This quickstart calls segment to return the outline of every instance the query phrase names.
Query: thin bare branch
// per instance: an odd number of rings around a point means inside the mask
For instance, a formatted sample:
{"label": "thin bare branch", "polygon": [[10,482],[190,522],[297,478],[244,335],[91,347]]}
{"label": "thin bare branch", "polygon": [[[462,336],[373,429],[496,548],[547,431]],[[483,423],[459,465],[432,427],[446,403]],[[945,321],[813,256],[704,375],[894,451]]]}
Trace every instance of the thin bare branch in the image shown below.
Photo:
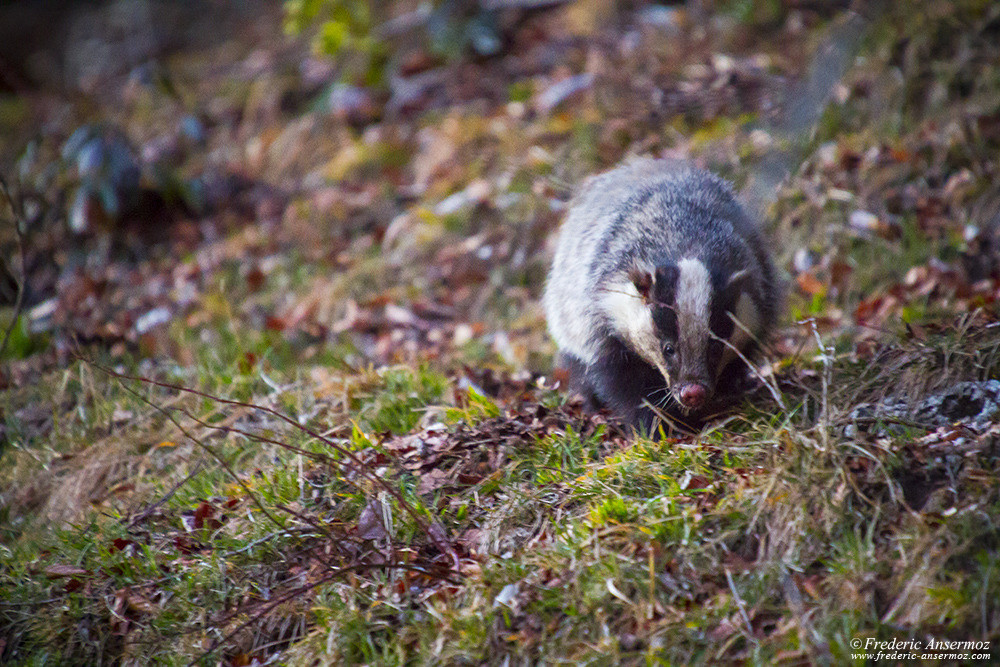
{"label": "thin bare branch", "polygon": [[123,384],[123,388],[141,401],[160,412],[177,427],[180,432],[192,442],[205,451],[216,460],[246,493],[251,500],[272,523],[281,529],[286,528],[266,507],[239,476],[226,460],[213,449],[191,433],[174,417],[169,410],[160,406],[143,396],[137,391]]}
{"label": "thin bare branch", "polygon": [[[783,412],[787,413],[788,409],[786,404],[783,399],[779,388],[773,376],[766,378],[752,362],[746,357],[744,353],[735,346],[730,341],[721,338],[710,332],[713,339],[721,341],[727,348],[734,352],[738,357],[746,366],[764,385]],[[752,333],[737,319],[733,316],[732,321],[744,331],[752,336]]]}
{"label": "thin bare branch", "polygon": [[174,494],[197,474],[202,469],[202,463],[199,461],[191,472],[178,482],[165,494],[161,498],[141,512],[127,524],[127,528],[133,528],[139,523],[147,518],[159,507],[169,500]]}
{"label": "thin bare branch", "polygon": [[445,573],[435,575],[426,569],[411,564],[401,563],[361,563],[333,569],[315,581],[296,588],[270,601],[253,617],[242,623],[222,637],[214,641],[204,652],[188,663],[188,667],[192,667],[211,655],[243,630],[257,622],[278,606],[325,583],[351,572],[384,569],[399,569],[409,571],[414,571],[430,576],[437,576],[446,581],[457,583]]}
{"label": "thin bare branch", "polygon": [[[302,424],[273,408],[253,403],[219,397],[205,392],[175,384],[117,372],[89,359],[78,357],[83,361],[110,376],[122,380],[127,380],[199,396],[220,404],[247,408],[259,411],[275,417],[296,429],[323,443],[349,460],[353,471],[367,479],[391,495],[441,551],[451,557],[454,568],[458,569],[459,558],[453,548],[443,539],[444,528],[435,522],[433,526],[407,501],[397,489],[369,469],[365,462],[359,458],[357,454],[328,437],[324,436],[315,430]],[[156,408],[161,409],[143,397],[144,401]],[[170,415],[170,420],[176,422]]]}

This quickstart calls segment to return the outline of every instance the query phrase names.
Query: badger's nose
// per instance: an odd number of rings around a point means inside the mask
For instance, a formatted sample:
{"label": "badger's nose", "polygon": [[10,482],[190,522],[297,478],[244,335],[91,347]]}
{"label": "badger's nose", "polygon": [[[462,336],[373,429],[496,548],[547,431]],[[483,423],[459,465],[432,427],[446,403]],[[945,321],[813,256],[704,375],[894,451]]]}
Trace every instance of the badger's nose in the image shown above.
{"label": "badger's nose", "polygon": [[690,383],[681,387],[680,392],[680,401],[684,407],[695,409],[700,407],[704,404],[707,397],[707,390],[704,385],[696,383]]}

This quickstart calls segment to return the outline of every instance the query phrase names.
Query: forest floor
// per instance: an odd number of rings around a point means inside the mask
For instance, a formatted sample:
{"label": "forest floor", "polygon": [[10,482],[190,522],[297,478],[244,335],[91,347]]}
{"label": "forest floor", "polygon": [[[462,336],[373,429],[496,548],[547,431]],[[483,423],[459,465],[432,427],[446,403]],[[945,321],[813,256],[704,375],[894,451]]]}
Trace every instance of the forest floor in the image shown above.
{"label": "forest floor", "polygon": [[[0,664],[73,664],[866,664],[905,641],[920,662],[1000,657],[1000,427],[992,397],[962,399],[955,419],[921,419],[919,402],[1000,377],[1000,6],[987,2],[874,3],[859,17],[836,3],[726,3],[726,11],[638,4],[628,10],[590,1],[506,12],[497,56],[445,55],[400,38],[382,83],[342,85],[336,61],[312,53],[307,36],[287,37],[277,2],[185,19],[190,35],[139,59],[116,35],[122,19],[95,2],[67,18],[63,77],[52,85],[39,55],[21,69],[0,58],[0,171],[11,200],[2,203],[1,325],[12,321],[0,373]],[[696,434],[638,438],[564,394],[539,302],[555,233],[575,185],[633,154],[690,159],[730,179],[764,221],[789,291],[787,312],[763,356],[758,390]],[[108,30],[105,44],[82,38],[96,27]],[[941,650],[937,640],[973,642]]]}

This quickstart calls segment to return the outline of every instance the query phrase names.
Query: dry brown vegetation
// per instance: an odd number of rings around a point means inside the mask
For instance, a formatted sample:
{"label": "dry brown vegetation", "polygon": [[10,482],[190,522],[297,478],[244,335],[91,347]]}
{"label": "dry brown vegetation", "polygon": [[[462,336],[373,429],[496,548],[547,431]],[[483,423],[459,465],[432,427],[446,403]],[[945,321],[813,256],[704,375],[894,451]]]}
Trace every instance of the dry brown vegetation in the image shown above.
{"label": "dry brown vegetation", "polygon": [[[12,196],[5,204],[0,299],[13,322],[0,375],[0,662],[31,664],[519,664],[864,663],[851,640],[977,640],[1000,646],[997,413],[989,400],[955,399],[952,412],[906,411],[962,382],[1000,380],[998,217],[1000,210],[1000,7],[971,1],[869,5],[753,2],[678,6],[591,1],[504,10],[499,54],[441,53],[412,37],[396,40],[382,81],[359,80],[340,60],[310,53],[307,35],[285,37],[280,8],[267,3],[177,21],[175,41],[139,59],[113,39],[86,67],[68,68],[57,88],[37,59],[16,60],[0,49],[0,168]],[[576,182],[633,154],[692,159],[732,179],[765,219],[790,286],[789,315],[769,348],[758,391],[697,434],[650,440],[635,437],[561,393],[539,304],[552,235]],[[51,28],[69,34],[122,20],[98,2]]]}

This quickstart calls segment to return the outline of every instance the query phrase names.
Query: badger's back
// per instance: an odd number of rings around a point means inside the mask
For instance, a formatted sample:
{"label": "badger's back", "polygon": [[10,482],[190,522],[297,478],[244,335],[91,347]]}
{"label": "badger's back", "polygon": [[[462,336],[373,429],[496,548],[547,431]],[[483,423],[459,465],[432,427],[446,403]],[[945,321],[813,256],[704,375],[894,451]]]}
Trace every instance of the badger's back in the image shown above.
{"label": "badger's back", "polygon": [[587,365],[595,362],[603,339],[614,334],[617,324],[607,304],[609,291],[620,290],[627,273],[635,264],[657,266],[687,257],[699,259],[709,270],[745,271],[749,274],[748,293],[758,310],[758,335],[774,320],[780,295],[774,271],[757,225],[738,203],[728,183],[710,173],[682,161],[639,159],[587,180],[573,201],[560,233],[544,296],[544,303],[550,332],[561,350]]}

